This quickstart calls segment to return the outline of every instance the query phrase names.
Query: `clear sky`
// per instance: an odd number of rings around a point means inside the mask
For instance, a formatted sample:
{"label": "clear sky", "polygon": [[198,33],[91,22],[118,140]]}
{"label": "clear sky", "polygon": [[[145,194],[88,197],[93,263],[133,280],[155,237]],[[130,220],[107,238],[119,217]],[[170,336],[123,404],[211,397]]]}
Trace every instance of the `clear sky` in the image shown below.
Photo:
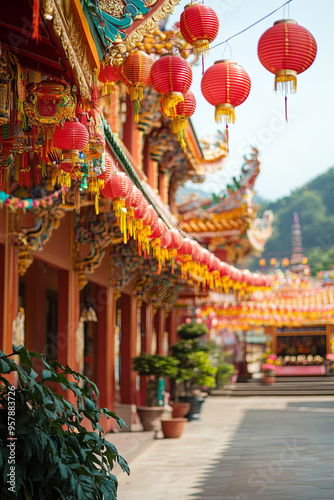
{"label": "clear sky", "polygon": [[[333,143],[334,79],[334,0],[293,0],[285,9],[285,16],[282,9],[229,42],[232,52],[226,44],[211,50],[209,57],[205,59],[205,70],[217,60],[231,59],[243,66],[250,76],[252,85],[249,97],[243,104],[236,108],[236,123],[229,126],[229,138],[230,153],[223,170],[213,175],[209,175],[202,187],[209,191],[219,191],[231,177],[240,173],[244,154],[250,151],[251,144],[260,150],[261,172],[255,184],[257,194],[269,200],[274,200],[285,195],[334,165]],[[257,54],[257,46],[259,38],[274,22],[284,18],[293,19],[311,32],[317,41],[318,49],[316,59],[311,67],[297,77],[297,94],[288,94],[288,107],[289,119],[286,125],[284,117],[284,96],[274,92],[274,75],[266,70],[259,61]],[[219,17],[220,27],[218,37],[211,45],[221,42],[255,22],[283,4],[285,0],[206,0],[205,3],[213,8]],[[214,108],[203,97],[200,86],[202,75],[201,65],[193,67],[193,83],[191,89],[196,96],[197,108],[192,118],[195,129],[199,138],[208,134],[214,134],[216,129],[223,129],[226,125],[217,125],[214,119]],[[191,0],[181,0],[168,23],[168,27],[178,20],[185,6]]]}

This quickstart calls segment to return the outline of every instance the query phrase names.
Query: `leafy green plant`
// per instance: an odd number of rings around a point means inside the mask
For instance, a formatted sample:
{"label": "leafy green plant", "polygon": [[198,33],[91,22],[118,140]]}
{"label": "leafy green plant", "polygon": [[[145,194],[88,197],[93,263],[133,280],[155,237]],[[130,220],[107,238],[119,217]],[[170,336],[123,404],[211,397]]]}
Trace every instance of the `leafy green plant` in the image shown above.
{"label": "leafy green plant", "polygon": [[215,379],[216,369],[206,351],[206,347],[200,345],[198,340],[182,340],[171,347],[172,355],[179,360],[179,366],[177,375],[174,379],[173,388],[173,395],[174,401],[178,401],[179,395],[192,396],[195,390],[199,390],[199,386],[214,387],[215,385]]}
{"label": "leafy green plant", "polygon": [[[99,394],[96,385],[86,377],[74,371],[68,366],[64,367],[57,361],[47,362],[44,355],[34,352],[29,352],[25,347],[13,345],[13,353],[7,355],[0,351],[0,405],[1,409],[0,428],[0,475],[2,499],[13,498],[28,500],[32,499],[65,500],[116,500],[118,480],[111,472],[115,463],[119,464],[123,470],[129,474],[128,466],[113,444],[109,443],[103,436],[99,420],[101,415],[114,418],[121,427],[125,424],[116,414],[106,408],[101,409],[97,407],[96,400]],[[11,465],[9,443],[15,443],[15,493],[9,490],[8,477]],[[73,394],[77,405],[71,403],[62,395],[52,391],[47,385],[59,384],[59,389]],[[39,376],[33,369],[34,359],[44,364],[44,368]],[[95,392],[95,399],[81,386],[85,381]],[[93,431],[89,431],[81,424],[84,417],[90,421]],[[17,380],[17,388],[13,387],[7,378],[13,373]],[[14,362],[13,357],[19,357],[19,363]],[[14,433],[15,439],[10,441]]]}
{"label": "leafy green plant", "polygon": [[176,377],[178,370],[179,361],[175,358],[171,356],[150,355],[146,353],[143,354],[134,358],[133,359],[133,369],[141,376],[147,376],[151,378],[147,386],[147,398],[146,402],[147,406],[158,406],[159,402],[158,394],[159,378],[165,377],[171,379]]}
{"label": "leafy green plant", "polygon": [[234,365],[226,363],[222,363],[217,366],[216,381],[216,387],[220,389],[222,389],[229,381],[231,376],[235,373],[235,369]]}
{"label": "leafy green plant", "polygon": [[206,326],[202,324],[199,324],[195,322],[190,322],[192,323],[184,323],[179,326],[177,330],[178,335],[180,339],[187,340],[197,339],[203,336],[208,333],[208,330]]}

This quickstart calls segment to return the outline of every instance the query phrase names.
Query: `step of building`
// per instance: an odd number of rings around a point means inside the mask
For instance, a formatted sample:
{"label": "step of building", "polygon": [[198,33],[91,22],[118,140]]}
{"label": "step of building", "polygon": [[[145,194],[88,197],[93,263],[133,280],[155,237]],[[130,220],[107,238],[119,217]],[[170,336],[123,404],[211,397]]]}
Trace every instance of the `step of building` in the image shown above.
{"label": "step of building", "polygon": [[248,381],[225,386],[224,390],[213,390],[210,395],[215,396],[237,397],[250,396],[321,396],[334,395],[334,377],[278,377],[273,385],[265,385],[262,380],[257,380],[251,379]]}

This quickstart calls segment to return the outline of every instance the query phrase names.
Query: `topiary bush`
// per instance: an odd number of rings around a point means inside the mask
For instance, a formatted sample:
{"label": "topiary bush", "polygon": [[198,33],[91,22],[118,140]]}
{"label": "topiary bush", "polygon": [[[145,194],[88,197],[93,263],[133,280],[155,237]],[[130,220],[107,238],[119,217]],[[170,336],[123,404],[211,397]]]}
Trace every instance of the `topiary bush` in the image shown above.
{"label": "topiary bush", "polygon": [[[129,474],[128,466],[113,444],[109,443],[102,435],[102,429],[99,423],[100,415],[115,419],[121,428],[125,424],[117,415],[106,408],[101,409],[97,407],[96,400],[99,394],[96,385],[86,377],[74,371],[68,366],[64,367],[57,361],[47,362],[44,355],[34,352],[28,352],[26,348],[13,345],[13,353],[7,355],[0,351],[0,485],[2,499],[43,500],[116,500],[118,480],[112,473],[113,466],[118,463],[125,472]],[[62,395],[52,391],[46,384],[58,384],[61,390],[74,393],[76,405],[72,404]],[[39,359],[45,367],[39,376],[32,368],[32,359]],[[85,416],[90,421],[93,431],[89,431],[80,424]],[[95,399],[81,385],[85,382],[95,391]],[[17,381],[17,387],[12,386],[8,379],[9,374],[15,374]],[[18,358],[18,363],[14,362],[13,357]]]}
{"label": "topiary bush", "polygon": [[208,330],[206,326],[202,324],[199,324],[195,322],[190,322],[192,323],[184,323],[179,326],[177,330],[178,335],[181,339],[186,340],[198,339],[208,333]]}
{"label": "topiary bush", "polygon": [[133,360],[133,369],[141,376],[150,376],[150,381],[147,385],[146,389],[147,397],[146,402],[147,406],[158,406],[159,404],[158,388],[159,382],[159,378],[164,377],[171,379],[176,377],[178,370],[179,361],[175,358],[171,356],[152,355],[145,353],[132,359]]}

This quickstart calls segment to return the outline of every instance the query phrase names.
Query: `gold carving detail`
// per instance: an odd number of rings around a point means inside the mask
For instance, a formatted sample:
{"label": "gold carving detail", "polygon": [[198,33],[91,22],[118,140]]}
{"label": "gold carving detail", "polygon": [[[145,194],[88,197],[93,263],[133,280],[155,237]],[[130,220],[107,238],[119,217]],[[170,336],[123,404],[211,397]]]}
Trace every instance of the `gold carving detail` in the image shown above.
{"label": "gold carving detail", "polygon": [[[125,41],[112,46],[109,53],[109,57],[112,63],[117,66],[121,65],[126,57],[127,52],[134,49],[138,43],[142,41],[145,35],[152,34],[157,27],[157,23],[169,14],[173,13],[175,7],[179,2],[179,0],[167,0],[158,10],[154,12],[152,16],[147,19],[136,28],[133,32],[129,34]],[[145,3],[150,6],[154,5],[152,0]]]}

